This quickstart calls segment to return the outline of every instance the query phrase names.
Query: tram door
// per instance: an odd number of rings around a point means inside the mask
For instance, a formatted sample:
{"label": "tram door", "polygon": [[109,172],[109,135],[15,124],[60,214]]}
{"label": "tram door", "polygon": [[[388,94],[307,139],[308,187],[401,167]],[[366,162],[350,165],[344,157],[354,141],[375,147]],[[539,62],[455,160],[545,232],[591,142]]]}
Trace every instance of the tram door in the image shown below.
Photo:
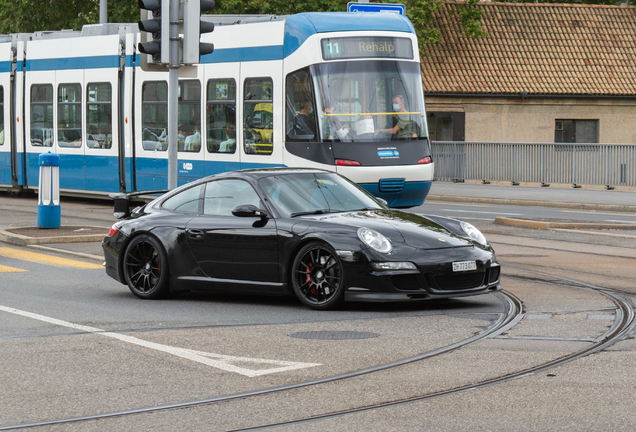
{"label": "tram door", "polygon": [[53,134],[53,151],[60,155],[60,189],[86,190],[86,169],[84,149],[85,145],[83,134],[83,118],[82,114],[83,98],[84,70],[78,70],[70,70],[56,71],[53,92],[53,117],[54,121]]}
{"label": "tram door", "polygon": [[240,169],[241,148],[239,144],[240,120],[239,112],[241,108],[238,90],[240,63],[219,63],[204,65],[204,84],[202,90],[205,114],[205,147],[204,151],[205,163],[205,176]]}
{"label": "tram door", "polygon": [[86,175],[86,189],[93,191],[115,192],[119,190],[119,125],[117,121],[119,108],[118,99],[118,71],[113,68],[108,69],[86,69],[82,98],[83,112],[83,149],[85,157]]}
{"label": "tram door", "polygon": [[11,148],[10,123],[11,119],[10,112],[10,104],[11,100],[10,96],[11,82],[10,73],[11,75],[11,63],[10,61],[12,56],[10,43],[0,44],[0,185],[12,185],[11,156]]}
{"label": "tram door", "polygon": [[241,169],[282,166],[283,120],[283,114],[282,61],[262,61],[260,62],[247,62],[241,63],[241,76],[239,92],[242,116],[241,127],[238,135],[240,139]]}

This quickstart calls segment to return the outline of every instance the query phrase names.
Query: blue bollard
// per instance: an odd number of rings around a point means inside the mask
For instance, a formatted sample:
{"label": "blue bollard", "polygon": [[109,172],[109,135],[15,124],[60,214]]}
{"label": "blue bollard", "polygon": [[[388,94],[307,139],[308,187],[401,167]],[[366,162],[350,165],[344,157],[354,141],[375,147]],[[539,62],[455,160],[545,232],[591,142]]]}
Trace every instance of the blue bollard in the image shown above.
{"label": "blue bollard", "polygon": [[39,200],[37,214],[37,224],[38,228],[60,228],[61,224],[61,216],[59,178],[59,166],[60,156],[51,152],[39,155]]}

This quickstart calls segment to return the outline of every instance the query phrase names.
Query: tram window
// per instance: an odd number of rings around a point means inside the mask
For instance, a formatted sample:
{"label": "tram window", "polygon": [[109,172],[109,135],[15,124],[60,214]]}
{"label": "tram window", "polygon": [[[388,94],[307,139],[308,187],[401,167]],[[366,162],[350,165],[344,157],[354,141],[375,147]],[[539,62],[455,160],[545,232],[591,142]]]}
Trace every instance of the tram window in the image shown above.
{"label": "tram window", "polygon": [[201,147],[201,84],[199,80],[185,80],[179,82],[178,109],[178,151],[183,152],[199,152]]}
{"label": "tram window", "polygon": [[167,97],[168,87],[166,81],[160,81],[156,82],[144,82],[142,89],[142,145],[144,150],[167,151],[167,125],[168,127],[167,114],[168,110]]}
{"label": "tram window", "polygon": [[243,110],[244,122],[244,151],[248,154],[268,155],[272,154],[273,148],[273,83],[271,78],[250,78],[245,80],[244,86],[244,105]]}
{"label": "tram window", "polygon": [[58,145],[61,147],[81,147],[82,143],[82,126],[81,103],[81,88],[80,84],[60,84],[58,87]]}
{"label": "tram window", "polygon": [[4,145],[4,93],[3,88],[4,87],[0,86],[0,145]]}
{"label": "tram window", "polygon": [[288,140],[293,141],[317,141],[316,124],[315,101],[312,80],[308,67],[288,75],[286,81],[286,135]]}
{"label": "tram window", "polygon": [[50,84],[33,84],[31,88],[30,115],[30,137],[32,146],[40,146],[51,147],[53,144],[53,86]]}
{"label": "tram window", "polygon": [[110,149],[112,146],[112,89],[110,83],[89,83],[87,87],[87,147],[91,148]]}
{"label": "tram window", "polygon": [[236,149],[236,84],[234,79],[216,79],[208,81],[207,90],[206,110],[207,120],[207,147],[209,152],[214,153],[235,153]]}

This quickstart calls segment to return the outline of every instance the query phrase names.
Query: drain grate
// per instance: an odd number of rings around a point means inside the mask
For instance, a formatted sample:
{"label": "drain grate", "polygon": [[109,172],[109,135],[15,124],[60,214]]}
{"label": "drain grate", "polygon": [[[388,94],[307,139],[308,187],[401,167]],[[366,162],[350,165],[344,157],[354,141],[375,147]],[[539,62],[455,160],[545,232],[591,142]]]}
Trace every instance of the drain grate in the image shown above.
{"label": "drain grate", "polygon": [[310,331],[306,332],[297,332],[288,336],[295,338],[329,340],[342,340],[363,339],[379,337],[380,334],[368,332],[346,331]]}

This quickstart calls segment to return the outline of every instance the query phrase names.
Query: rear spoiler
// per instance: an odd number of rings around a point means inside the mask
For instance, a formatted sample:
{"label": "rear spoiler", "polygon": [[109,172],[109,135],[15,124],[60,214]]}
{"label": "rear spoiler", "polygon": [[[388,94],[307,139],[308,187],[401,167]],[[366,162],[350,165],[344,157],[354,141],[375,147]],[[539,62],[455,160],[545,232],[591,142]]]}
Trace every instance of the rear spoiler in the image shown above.
{"label": "rear spoiler", "polygon": [[117,193],[109,194],[109,197],[114,200],[114,216],[119,219],[123,219],[131,215],[130,206],[131,198],[138,197],[144,195],[153,195],[164,194],[170,191],[168,190],[155,190],[151,191],[145,191],[126,193]]}

